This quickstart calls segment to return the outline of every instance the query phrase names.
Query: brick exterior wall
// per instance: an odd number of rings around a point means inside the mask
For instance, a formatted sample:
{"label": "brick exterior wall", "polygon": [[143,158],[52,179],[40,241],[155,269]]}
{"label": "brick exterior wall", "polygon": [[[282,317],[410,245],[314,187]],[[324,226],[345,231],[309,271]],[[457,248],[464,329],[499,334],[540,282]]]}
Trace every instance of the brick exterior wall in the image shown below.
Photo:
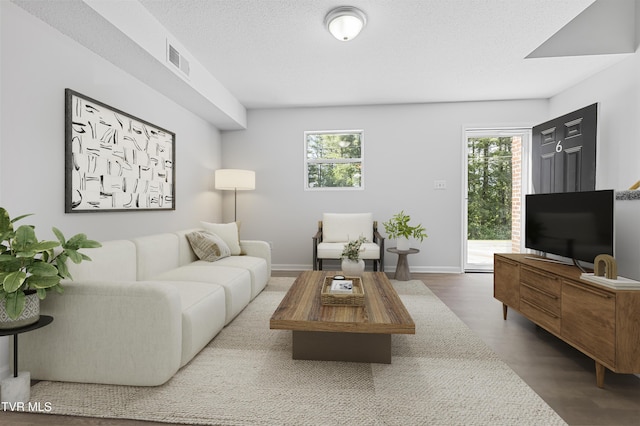
{"label": "brick exterior wall", "polygon": [[520,253],[521,235],[521,219],[522,173],[522,139],[519,135],[512,138],[512,144],[511,148],[512,152],[512,231],[512,253]]}

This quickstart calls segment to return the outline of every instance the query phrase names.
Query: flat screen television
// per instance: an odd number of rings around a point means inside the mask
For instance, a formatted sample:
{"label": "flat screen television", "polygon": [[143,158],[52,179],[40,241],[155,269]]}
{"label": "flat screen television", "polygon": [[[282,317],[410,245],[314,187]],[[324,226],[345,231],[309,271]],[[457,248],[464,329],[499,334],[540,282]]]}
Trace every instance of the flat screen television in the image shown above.
{"label": "flat screen television", "polygon": [[597,255],[602,254],[614,255],[614,207],[615,195],[613,190],[592,191],[525,195],[525,244],[527,248],[572,259],[592,263]]}

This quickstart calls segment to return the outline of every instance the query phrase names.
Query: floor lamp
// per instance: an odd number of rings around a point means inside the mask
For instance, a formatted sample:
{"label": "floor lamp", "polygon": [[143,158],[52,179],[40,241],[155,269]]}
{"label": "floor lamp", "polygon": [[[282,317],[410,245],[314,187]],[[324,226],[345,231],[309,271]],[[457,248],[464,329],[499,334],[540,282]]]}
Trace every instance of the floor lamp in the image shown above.
{"label": "floor lamp", "polygon": [[255,190],[255,172],[250,170],[230,169],[220,169],[215,171],[215,189],[222,190],[234,190],[234,221],[237,221],[237,190]]}

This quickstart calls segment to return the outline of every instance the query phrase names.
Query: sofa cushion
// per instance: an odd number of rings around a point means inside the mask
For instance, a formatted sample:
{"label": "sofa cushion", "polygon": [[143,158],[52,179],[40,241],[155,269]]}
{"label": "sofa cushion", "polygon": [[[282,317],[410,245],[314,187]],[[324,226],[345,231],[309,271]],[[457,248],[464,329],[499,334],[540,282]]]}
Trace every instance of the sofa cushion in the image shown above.
{"label": "sofa cushion", "polygon": [[[248,256],[230,256],[216,262],[216,265],[228,267],[232,267],[246,269],[251,274],[251,284],[252,288],[251,295],[252,300],[264,289],[269,279],[269,269],[266,260],[260,257]],[[204,261],[197,261],[191,264],[194,266],[206,266],[211,263]]]}
{"label": "sofa cushion", "polygon": [[229,246],[217,235],[207,231],[195,231],[186,235],[191,247],[198,258],[205,261],[212,262],[230,256],[231,252]]}
{"label": "sofa cushion", "polygon": [[363,235],[369,242],[373,241],[373,213],[323,213],[323,228],[322,241],[331,243],[334,242],[346,242],[357,239]]}
{"label": "sofa cushion", "polygon": [[137,252],[137,274],[138,280],[147,280],[161,273],[179,267],[179,256],[178,237],[176,234],[166,233],[136,238],[132,240],[136,246]]}
{"label": "sofa cushion", "polygon": [[215,337],[225,325],[226,315],[225,291],[222,286],[209,283],[175,281],[169,283],[176,289],[180,296],[182,312],[182,348],[181,367],[187,363]]}
{"label": "sofa cushion", "polygon": [[135,281],[137,264],[136,255],[136,248],[133,242],[126,240],[115,240],[111,241],[102,242],[102,247],[87,249],[81,249],[81,252],[88,256],[93,260],[76,264],[69,260],[66,263],[70,273],[74,280],[82,281],[99,279],[106,281]]}
{"label": "sofa cushion", "polygon": [[239,228],[236,222],[226,223],[221,224],[217,223],[201,222],[204,229],[215,234],[224,240],[230,248],[232,255],[240,255],[241,251],[239,235]]}
{"label": "sofa cushion", "polygon": [[239,268],[220,266],[216,263],[211,263],[207,262],[205,266],[201,265],[187,265],[164,272],[154,277],[153,280],[166,281],[183,281],[207,283],[212,283],[223,287],[225,292],[226,306],[225,304],[226,313],[225,324],[227,324],[244,309],[251,299],[252,286],[251,285],[251,276],[248,270]]}

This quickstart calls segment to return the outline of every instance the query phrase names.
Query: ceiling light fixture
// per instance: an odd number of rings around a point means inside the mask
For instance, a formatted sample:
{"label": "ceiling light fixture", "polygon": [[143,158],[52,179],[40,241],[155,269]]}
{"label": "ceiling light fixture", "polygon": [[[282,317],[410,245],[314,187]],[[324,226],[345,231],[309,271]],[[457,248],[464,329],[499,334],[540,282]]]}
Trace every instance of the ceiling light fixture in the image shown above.
{"label": "ceiling light fixture", "polygon": [[359,9],[349,6],[342,6],[331,10],[326,16],[324,22],[329,32],[337,39],[341,41],[349,41],[356,37],[364,27],[367,21],[366,15]]}

